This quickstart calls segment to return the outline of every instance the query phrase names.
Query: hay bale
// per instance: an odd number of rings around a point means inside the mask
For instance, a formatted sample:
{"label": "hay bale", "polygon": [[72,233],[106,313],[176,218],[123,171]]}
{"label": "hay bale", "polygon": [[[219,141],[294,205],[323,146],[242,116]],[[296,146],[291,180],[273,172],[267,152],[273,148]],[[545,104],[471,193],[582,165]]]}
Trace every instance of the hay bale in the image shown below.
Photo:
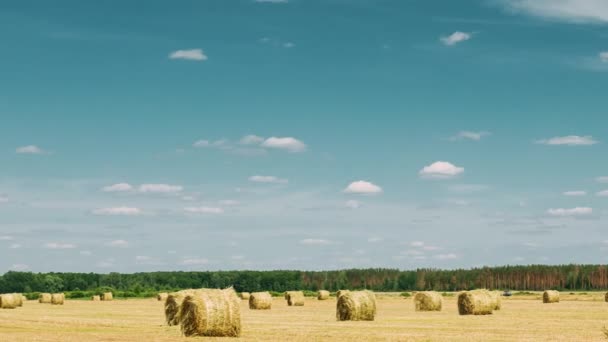
{"label": "hay bale", "polygon": [[95,295],[91,297],[91,300],[94,301],[100,301],[101,299],[102,298],[98,295]]}
{"label": "hay bale", "polygon": [[501,308],[501,302],[502,292],[500,291],[490,291],[490,296],[492,297],[493,305],[493,310],[500,310]]}
{"label": "hay bale", "polygon": [[552,290],[548,290],[543,292],[543,303],[558,303],[559,301],[559,292],[557,291]]}
{"label": "hay bale", "polygon": [[427,291],[423,292],[419,292],[414,296],[415,310],[418,311],[442,311],[442,304],[443,300],[442,295],[437,292],[431,291]]}
{"label": "hay bale", "polygon": [[325,290],[321,290],[317,292],[319,293],[318,294],[317,299],[320,300],[328,300],[330,297],[330,292]]}
{"label": "hay bale", "polygon": [[348,290],[339,290],[336,292],[336,296],[337,298],[341,296],[341,295],[346,293],[350,291]]}
{"label": "hay bale", "polygon": [[63,293],[55,293],[51,295],[51,304],[54,305],[62,305],[64,304],[65,296]]}
{"label": "hay bale", "polygon": [[4,294],[0,295],[0,308],[3,309],[14,309],[18,306],[17,303],[18,303],[16,298],[14,294]]}
{"label": "hay bale", "polygon": [[269,292],[255,292],[250,294],[249,303],[249,308],[256,310],[270,310],[272,303],[272,297]]}
{"label": "hay bale", "polygon": [[28,299],[25,295],[21,294],[22,302],[27,302],[28,300]]}
{"label": "hay bale", "polygon": [[466,291],[462,292],[458,295],[457,303],[460,316],[461,315],[485,315],[492,314],[495,306],[495,303],[489,291],[483,289],[479,290]]}
{"label": "hay bale", "polygon": [[305,302],[305,297],[303,292],[301,291],[288,291],[286,295],[288,306],[304,306]]}
{"label": "hay bale", "polygon": [[240,294],[240,298],[243,300],[249,300],[250,296],[250,293],[248,292],[241,292]]}
{"label": "hay bale", "polygon": [[605,301],[608,302],[608,291],[605,295]]}
{"label": "hay bale", "polygon": [[375,319],[376,311],[376,299],[373,292],[365,290],[366,291],[354,291],[342,292],[338,298],[336,315],[338,321],[372,321]]}
{"label": "hay bale", "polygon": [[185,297],[180,308],[180,325],[182,333],[187,337],[194,336],[215,336],[238,337],[241,331],[240,301],[236,293],[233,288],[223,289],[202,289],[190,294]]}
{"label": "hay bale", "polygon": [[106,292],[101,295],[101,300],[104,301],[111,301],[113,300],[113,296],[112,292]]}
{"label": "hay bale", "polygon": [[12,295],[14,296],[16,303],[17,307],[21,307],[23,306],[24,296],[21,295],[23,294],[17,293],[13,293]]}
{"label": "hay bale", "polygon": [[51,303],[51,294],[49,293],[41,293],[39,296],[39,303]]}
{"label": "hay bale", "polygon": [[194,294],[193,293],[198,290],[184,290],[169,294],[166,299],[164,308],[166,321],[169,326],[174,326],[180,324],[180,309],[184,299],[188,295]]}
{"label": "hay bale", "polygon": [[168,293],[164,292],[162,293],[158,293],[157,296],[157,300],[160,301],[165,301],[167,299],[168,295]]}

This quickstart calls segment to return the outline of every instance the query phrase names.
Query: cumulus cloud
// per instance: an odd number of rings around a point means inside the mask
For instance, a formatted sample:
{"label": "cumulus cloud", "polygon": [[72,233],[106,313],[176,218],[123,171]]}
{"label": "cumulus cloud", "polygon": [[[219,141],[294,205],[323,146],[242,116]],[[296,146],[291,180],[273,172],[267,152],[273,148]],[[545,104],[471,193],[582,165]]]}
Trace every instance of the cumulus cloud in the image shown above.
{"label": "cumulus cloud", "polygon": [[190,266],[201,265],[205,265],[209,263],[209,260],[205,258],[187,258],[180,261],[181,266],[182,265]]}
{"label": "cumulus cloud", "polygon": [[183,190],[183,187],[179,185],[161,184],[142,184],[139,188],[139,192],[144,193],[174,193],[179,192]]}
{"label": "cumulus cloud", "polygon": [[604,51],[606,52],[601,52],[599,53],[599,57],[602,62],[608,63],[608,51]]}
{"label": "cumulus cloud", "polygon": [[45,248],[50,249],[71,249],[76,248],[76,245],[69,243],[63,243],[53,242],[49,242],[44,245]]}
{"label": "cumulus cloud", "polygon": [[26,146],[19,147],[16,149],[16,153],[21,154],[41,154],[45,153],[45,151],[35,145],[28,145]]}
{"label": "cumulus cloud", "polygon": [[285,184],[289,183],[287,179],[280,178],[273,176],[269,176],[256,175],[249,177],[249,181],[260,183]]}
{"label": "cumulus cloud", "polygon": [[580,23],[608,22],[608,3],[604,0],[499,0],[500,3],[509,10],[515,12],[522,12],[531,15],[549,19]]}
{"label": "cumulus cloud", "polygon": [[608,176],[600,176],[602,177],[597,177],[596,180],[597,182],[602,183],[608,183]]}
{"label": "cumulus cloud", "polygon": [[547,210],[547,213],[552,216],[566,217],[569,216],[582,216],[589,215],[593,213],[593,209],[588,207],[574,207],[576,208],[571,208],[567,209],[563,208],[551,209]]}
{"label": "cumulus cloud", "polygon": [[107,192],[127,192],[133,190],[133,188],[130,184],[126,183],[119,183],[107,186],[106,186],[102,188],[102,191]]}
{"label": "cumulus cloud", "polygon": [[204,53],[202,49],[192,49],[188,50],[177,50],[170,53],[169,56],[170,59],[179,59],[197,61],[204,61],[208,59],[208,58]]}
{"label": "cumulus cloud", "polygon": [[355,200],[350,200],[346,201],[345,205],[347,208],[356,209],[360,207],[361,205],[361,203],[359,201]]}
{"label": "cumulus cloud", "polygon": [[5,196],[0,195],[0,203],[5,203],[9,202],[9,198]]}
{"label": "cumulus cloud", "polygon": [[569,191],[563,192],[563,195],[566,196],[575,197],[586,196],[587,194],[587,192],[585,191],[580,191],[576,190],[578,191]]}
{"label": "cumulus cloud", "polygon": [[262,143],[263,141],[264,143],[264,137],[259,136],[255,135],[246,135],[240,139],[239,143],[243,145],[257,145]]}
{"label": "cumulus cloud", "polygon": [[441,161],[437,161],[425,167],[419,171],[419,175],[424,178],[442,179],[446,179],[456,177],[464,172],[464,168],[456,166],[449,162]]}
{"label": "cumulus cloud", "polygon": [[569,136],[553,137],[553,138],[538,140],[537,143],[539,144],[550,145],[559,146],[557,145],[576,146],[585,146],[594,145],[599,142],[591,136],[581,136],[571,135]]}
{"label": "cumulus cloud", "polygon": [[200,207],[187,207],[183,209],[184,211],[188,213],[205,214],[221,214],[225,211],[221,208],[217,207],[208,207],[202,206]]}
{"label": "cumulus cloud", "polygon": [[604,191],[597,192],[596,195],[602,197],[608,197],[608,190],[602,190]]}
{"label": "cumulus cloud", "polygon": [[329,240],[321,239],[307,238],[307,239],[300,240],[299,243],[303,245],[328,245],[332,243]]}
{"label": "cumulus cloud", "polygon": [[263,141],[261,145],[263,147],[275,149],[280,149],[285,150],[289,152],[304,152],[307,147],[303,142],[295,138],[291,137],[271,137]]}
{"label": "cumulus cloud", "polygon": [[349,184],[343,191],[344,193],[361,194],[378,194],[383,192],[382,188],[370,182],[362,180],[358,180],[360,181],[355,181]]}
{"label": "cumulus cloud", "polygon": [[483,137],[491,135],[491,133],[486,131],[472,132],[474,131],[460,131],[459,133],[449,139],[453,141],[467,140],[480,141]]}
{"label": "cumulus cloud", "polygon": [[133,216],[141,214],[141,210],[138,208],[130,207],[126,207],[122,206],[124,207],[118,207],[102,208],[93,210],[93,214],[98,215],[115,216],[124,215],[129,216]]}
{"label": "cumulus cloud", "polygon": [[443,36],[439,39],[443,44],[449,46],[453,46],[457,44],[468,40],[471,39],[472,35],[471,33],[457,31],[448,36]]}
{"label": "cumulus cloud", "polygon": [[120,240],[115,240],[111,241],[106,244],[107,246],[121,248],[125,248],[129,247],[129,242],[125,240],[119,239]]}

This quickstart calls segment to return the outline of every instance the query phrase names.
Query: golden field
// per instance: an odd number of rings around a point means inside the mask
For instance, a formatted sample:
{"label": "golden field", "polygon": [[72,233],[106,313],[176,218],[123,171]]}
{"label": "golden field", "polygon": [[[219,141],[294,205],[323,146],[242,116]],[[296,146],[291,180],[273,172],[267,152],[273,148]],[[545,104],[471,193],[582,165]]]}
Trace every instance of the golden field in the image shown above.
{"label": "golden field", "polygon": [[[249,311],[246,301],[242,301],[242,336],[237,340],[250,341],[608,341],[602,331],[604,325],[608,326],[608,303],[604,302],[604,293],[561,293],[561,302],[556,304],[542,304],[540,293],[536,294],[503,298],[503,309],[488,316],[458,316],[455,296],[444,298],[443,310],[439,312],[416,312],[411,298],[407,299],[391,294],[378,294],[378,312],[375,322],[337,322],[335,318],[335,297],[322,302],[308,297],[304,307],[288,307],[283,298],[274,298],[272,311]],[[11,310],[0,310],[0,341],[188,341],[197,340],[201,338],[183,338],[178,327],[169,327],[164,324],[163,303],[153,299],[130,299],[107,302],[97,302],[77,300],[67,300],[64,306],[53,306],[32,301],[26,302],[22,308]],[[229,340],[232,338],[202,338],[206,340]]]}

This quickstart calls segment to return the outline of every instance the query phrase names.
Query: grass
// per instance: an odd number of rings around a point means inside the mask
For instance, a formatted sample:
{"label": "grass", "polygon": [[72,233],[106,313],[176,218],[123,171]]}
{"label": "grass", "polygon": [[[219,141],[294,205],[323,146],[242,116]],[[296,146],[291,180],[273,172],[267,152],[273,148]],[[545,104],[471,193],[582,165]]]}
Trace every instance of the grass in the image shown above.
{"label": "grass", "polygon": [[[608,303],[604,302],[603,293],[574,294],[562,293],[561,302],[556,304],[543,304],[538,298],[540,291],[529,294],[503,299],[503,309],[490,316],[458,316],[455,297],[444,297],[444,310],[440,312],[415,312],[412,299],[402,297],[398,294],[378,294],[378,314],[375,322],[337,322],[335,318],[335,297],[322,302],[307,297],[305,307],[288,307],[283,299],[275,297],[272,310],[268,311],[248,310],[246,301],[242,301],[242,319],[243,333],[240,340],[249,341],[261,340],[316,341],[324,340],[339,341],[363,340],[368,341],[584,341],[606,341],[603,327],[608,324]],[[13,310],[0,310],[0,341],[64,341],[68,342],[95,341],[192,341],[199,340],[182,338],[178,327],[169,327],[164,324],[163,303],[152,299],[129,299],[110,302],[97,302],[74,300],[67,300],[64,306],[55,306],[29,301],[21,308]],[[215,339],[219,341],[225,341],[233,339]]]}

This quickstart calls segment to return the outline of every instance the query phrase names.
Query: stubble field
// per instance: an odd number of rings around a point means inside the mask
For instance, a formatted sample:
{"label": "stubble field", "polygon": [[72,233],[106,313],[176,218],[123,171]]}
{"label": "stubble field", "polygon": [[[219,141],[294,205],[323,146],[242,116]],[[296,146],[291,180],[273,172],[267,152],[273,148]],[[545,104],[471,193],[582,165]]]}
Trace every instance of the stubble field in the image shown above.
{"label": "stubble field", "polygon": [[[455,296],[444,298],[443,310],[439,312],[415,312],[412,300],[389,294],[378,294],[378,312],[375,322],[337,322],[335,318],[335,298],[325,301],[308,298],[304,307],[288,307],[282,298],[274,298],[272,311],[249,311],[246,301],[242,301],[242,335],[238,340],[251,341],[594,341],[607,341],[601,328],[608,324],[608,303],[604,302],[603,293],[594,293],[569,295],[562,293],[562,302],[555,304],[543,304],[539,294],[512,297],[503,299],[503,309],[488,316],[458,316]],[[192,341],[200,338],[182,338],[178,327],[169,327],[164,324],[163,304],[153,299],[129,299],[110,302],[98,302],[69,300],[61,307],[29,301],[21,308],[13,310],[0,310],[0,341]],[[230,338],[203,338],[207,340],[230,340]]]}

